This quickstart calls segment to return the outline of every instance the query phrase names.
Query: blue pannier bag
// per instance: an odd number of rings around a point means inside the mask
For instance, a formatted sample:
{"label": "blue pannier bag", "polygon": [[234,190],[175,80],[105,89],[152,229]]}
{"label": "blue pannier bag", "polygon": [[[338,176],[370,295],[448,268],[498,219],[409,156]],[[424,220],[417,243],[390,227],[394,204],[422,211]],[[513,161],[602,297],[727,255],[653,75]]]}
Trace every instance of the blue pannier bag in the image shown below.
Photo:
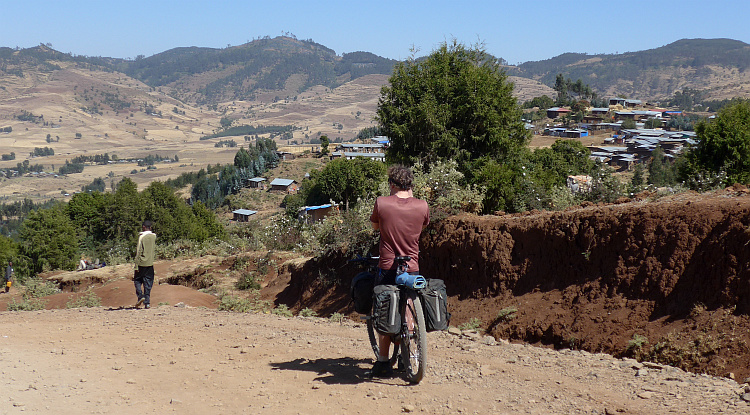
{"label": "blue pannier bag", "polygon": [[427,283],[426,279],[420,275],[411,275],[407,273],[402,273],[396,277],[396,285],[406,286],[406,287],[414,289],[421,289],[426,287]]}

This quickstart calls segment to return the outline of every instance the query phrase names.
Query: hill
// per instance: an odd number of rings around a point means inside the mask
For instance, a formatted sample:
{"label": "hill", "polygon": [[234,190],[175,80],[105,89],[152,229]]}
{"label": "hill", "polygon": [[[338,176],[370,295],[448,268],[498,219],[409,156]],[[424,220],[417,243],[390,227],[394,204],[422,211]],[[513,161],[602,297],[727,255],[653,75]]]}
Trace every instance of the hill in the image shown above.
{"label": "hill", "polygon": [[573,80],[580,79],[594,88],[602,96],[614,96],[621,94],[643,100],[666,100],[676,92],[688,88],[706,91],[708,99],[717,100],[735,97],[750,97],[750,70],[750,44],[730,39],[683,39],[665,46],[649,50],[610,55],[600,54],[567,53],[547,60],[524,63],[507,71],[511,74],[536,80],[552,87],[558,72]]}

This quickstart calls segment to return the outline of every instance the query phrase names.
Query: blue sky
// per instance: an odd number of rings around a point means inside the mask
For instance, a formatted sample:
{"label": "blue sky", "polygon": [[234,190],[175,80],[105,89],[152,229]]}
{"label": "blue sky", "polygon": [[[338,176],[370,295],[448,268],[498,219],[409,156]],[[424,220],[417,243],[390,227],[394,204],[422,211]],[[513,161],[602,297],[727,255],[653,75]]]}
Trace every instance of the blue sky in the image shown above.
{"label": "blue sky", "polygon": [[281,35],[288,32],[300,39],[311,39],[334,50],[339,54],[362,50],[395,59],[407,59],[413,46],[419,50],[418,55],[426,55],[442,42],[455,38],[466,45],[482,40],[488,52],[513,64],[551,58],[565,52],[600,53],[618,53],[656,48],[684,38],[730,38],[750,43],[749,20],[750,0],[682,1],[489,1],[407,1],[324,1],[273,0],[257,1],[132,0],[120,2],[83,0],[59,1],[4,1],[0,29],[0,46],[25,48],[49,42],[57,50],[81,55],[132,58],[138,55],[149,56],[175,47],[192,46],[221,48],[243,44],[257,37]]}

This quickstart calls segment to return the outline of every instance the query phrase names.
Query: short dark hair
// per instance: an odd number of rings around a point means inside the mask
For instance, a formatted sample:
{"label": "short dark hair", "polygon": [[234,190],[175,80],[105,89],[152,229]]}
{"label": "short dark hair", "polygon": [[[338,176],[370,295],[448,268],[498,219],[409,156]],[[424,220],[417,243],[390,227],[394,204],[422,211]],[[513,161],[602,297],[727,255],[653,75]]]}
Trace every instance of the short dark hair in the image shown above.
{"label": "short dark hair", "polygon": [[142,224],[142,226],[146,228],[151,229],[153,225],[152,221],[148,220],[145,220]]}
{"label": "short dark hair", "polygon": [[393,165],[388,168],[388,182],[399,188],[404,190],[408,190],[412,188],[414,176],[410,169],[402,165]]}

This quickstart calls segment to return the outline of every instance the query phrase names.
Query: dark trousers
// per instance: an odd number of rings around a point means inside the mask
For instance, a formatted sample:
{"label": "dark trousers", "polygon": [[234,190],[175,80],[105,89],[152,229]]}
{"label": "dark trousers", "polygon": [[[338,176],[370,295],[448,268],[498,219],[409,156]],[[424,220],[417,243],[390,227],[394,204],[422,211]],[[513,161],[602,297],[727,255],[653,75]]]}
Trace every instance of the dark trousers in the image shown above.
{"label": "dark trousers", "polygon": [[154,266],[147,266],[145,267],[139,267],[136,275],[134,279],[134,283],[137,296],[139,300],[143,297],[145,305],[150,305],[150,293],[153,285],[154,279]]}

